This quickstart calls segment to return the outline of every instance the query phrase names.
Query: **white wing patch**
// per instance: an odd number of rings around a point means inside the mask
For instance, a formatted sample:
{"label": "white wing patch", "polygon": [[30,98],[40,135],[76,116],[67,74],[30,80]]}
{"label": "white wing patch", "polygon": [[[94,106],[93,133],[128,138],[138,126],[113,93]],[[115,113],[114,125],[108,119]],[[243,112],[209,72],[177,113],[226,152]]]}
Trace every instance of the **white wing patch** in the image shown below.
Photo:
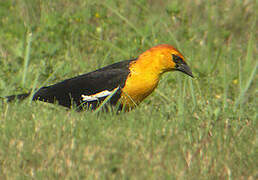
{"label": "white wing patch", "polygon": [[87,102],[92,101],[96,101],[100,98],[106,97],[110,95],[115,91],[119,88],[118,87],[116,88],[111,91],[105,90],[95,94],[91,95],[87,96],[89,95],[84,95],[82,94],[81,96],[83,101],[89,101]]}

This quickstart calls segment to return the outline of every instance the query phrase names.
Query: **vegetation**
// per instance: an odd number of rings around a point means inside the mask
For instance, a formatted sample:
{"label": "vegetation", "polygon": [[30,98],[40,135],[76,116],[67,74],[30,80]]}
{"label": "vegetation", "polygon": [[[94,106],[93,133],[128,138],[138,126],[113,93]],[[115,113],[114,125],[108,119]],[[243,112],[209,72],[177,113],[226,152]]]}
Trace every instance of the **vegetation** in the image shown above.
{"label": "vegetation", "polygon": [[22,93],[78,75],[118,61],[137,57],[142,52],[155,45],[163,43],[174,45],[183,53],[196,78],[192,79],[178,72],[165,74],[155,93],[133,111],[121,114],[68,111],[62,107],[44,103],[27,101],[8,104],[3,101],[0,106],[0,179],[176,179],[256,179],[258,174],[257,133],[257,73],[257,4],[255,0],[195,1],[168,0],[102,1],[78,0],[74,1],[62,0],[24,0],[20,1],[6,0],[0,2],[0,96]]}

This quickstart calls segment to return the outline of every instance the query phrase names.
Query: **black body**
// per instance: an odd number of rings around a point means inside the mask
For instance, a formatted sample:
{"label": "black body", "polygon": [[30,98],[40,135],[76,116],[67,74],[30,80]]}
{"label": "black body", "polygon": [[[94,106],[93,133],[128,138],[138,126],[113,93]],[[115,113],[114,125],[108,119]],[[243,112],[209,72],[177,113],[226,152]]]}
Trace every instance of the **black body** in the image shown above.
{"label": "black body", "polygon": [[[33,96],[33,100],[38,100],[50,103],[56,103],[63,106],[70,108],[74,105],[80,110],[84,108],[96,109],[98,106],[106,97],[101,98],[96,101],[82,101],[82,95],[93,95],[106,90],[111,91],[118,87],[120,87],[115,94],[111,98],[109,102],[113,105],[115,105],[119,99],[121,94],[121,88],[123,88],[126,80],[130,72],[129,69],[129,64],[136,59],[123,61],[113,64],[107,66],[92,72],[85,74],[69,79],[63,81],[56,84],[45,87],[40,88]],[[27,97],[30,93],[26,94],[7,96],[8,101],[11,101],[15,99],[23,99]]]}

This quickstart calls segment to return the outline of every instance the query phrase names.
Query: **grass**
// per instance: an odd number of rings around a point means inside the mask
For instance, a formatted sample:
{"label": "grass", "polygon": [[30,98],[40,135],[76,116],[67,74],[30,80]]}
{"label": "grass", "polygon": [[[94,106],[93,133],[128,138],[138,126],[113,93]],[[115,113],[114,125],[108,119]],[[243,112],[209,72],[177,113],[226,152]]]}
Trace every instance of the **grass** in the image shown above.
{"label": "grass", "polygon": [[64,0],[48,1],[34,1],[24,0],[18,2],[7,0],[0,3],[0,95],[3,96],[21,93],[96,69],[105,65],[124,59],[135,58],[143,51],[157,44],[166,43],[174,45],[185,55],[196,78],[192,79],[178,72],[165,74],[161,81],[157,90],[132,112],[118,114],[68,111],[61,107],[44,103],[27,101],[8,104],[1,102],[0,115],[0,179],[256,179],[258,175],[257,164],[257,91],[256,85],[257,79],[257,26],[256,1],[227,0],[223,1],[153,1],[149,0],[133,1],[68,1]]}

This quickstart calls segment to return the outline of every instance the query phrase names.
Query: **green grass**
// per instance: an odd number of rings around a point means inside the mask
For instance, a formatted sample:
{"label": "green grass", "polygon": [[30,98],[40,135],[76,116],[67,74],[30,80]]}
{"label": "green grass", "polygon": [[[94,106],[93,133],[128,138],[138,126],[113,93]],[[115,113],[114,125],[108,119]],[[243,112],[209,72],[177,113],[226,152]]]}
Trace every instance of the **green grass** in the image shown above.
{"label": "green grass", "polygon": [[227,0],[223,1],[168,1],[139,0],[135,1],[86,1],[82,0],[72,1],[63,0],[49,1],[30,0],[16,1],[7,0],[0,3],[0,96],[22,93],[78,75],[118,61],[137,57],[140,53],[157,44],[166,43],[176,46],[184,55],[196,78],[192,79],[178,72],[165,74],[161,81],[157,90],[132,112],[118,114],[68,111],[62,107],[39,102],[30,102],[30,100],[8,104],[3,101],[0,106],[0,179],[256,179],[258,175],[257,126],[257,7],[256,1]]}

